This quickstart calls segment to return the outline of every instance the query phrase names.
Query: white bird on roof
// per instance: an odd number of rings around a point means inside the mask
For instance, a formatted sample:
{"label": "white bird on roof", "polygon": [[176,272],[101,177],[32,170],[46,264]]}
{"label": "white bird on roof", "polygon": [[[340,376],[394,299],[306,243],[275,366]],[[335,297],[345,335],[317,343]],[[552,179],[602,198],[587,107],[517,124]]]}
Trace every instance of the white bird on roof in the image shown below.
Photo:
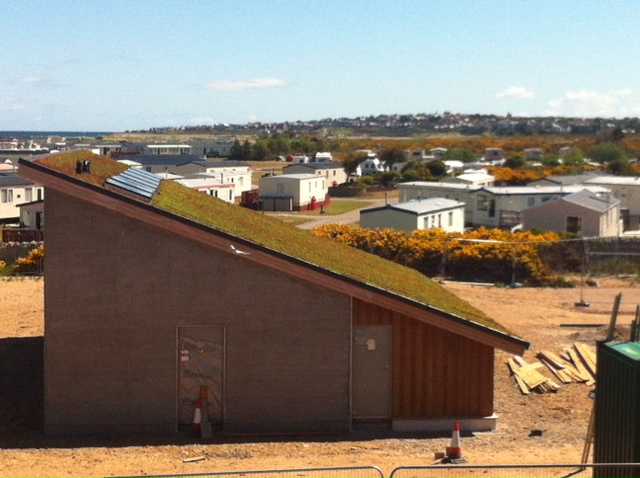
{"label": "white bird on roof", "polygon": [[242,254],[247,255],[251,253],[247,252],[237,249],[234,245],[230,245],[230,248],[237,254]]}

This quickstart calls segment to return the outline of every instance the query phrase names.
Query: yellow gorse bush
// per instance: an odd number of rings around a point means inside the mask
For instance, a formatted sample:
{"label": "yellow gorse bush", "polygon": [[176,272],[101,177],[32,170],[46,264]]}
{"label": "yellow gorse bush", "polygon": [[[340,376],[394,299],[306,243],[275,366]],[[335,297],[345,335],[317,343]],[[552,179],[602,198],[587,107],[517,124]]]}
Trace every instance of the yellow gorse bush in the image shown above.
{"label": "yellow gorse bush", "polygon": [[392,229],[366,229],[361,227],[338,224],[330,224],[317,227],[314,232],[317,236],[327,237],[419,270],[430,277],[442,274],[457,280],[469,280],[499,282],[510,282],[516,275],[517,281],[535,285],[560,283],[561,279],[552,273],[542,259],[541,253],[566,236],[551,232],[537,234],[528,231],[511,233],[507,230],[480,228],[465,234],[448,233],[441,229],[417,230],[409,233]]}
{"label": "yellow gorse bush", "polygon": [[33,273],[41,271],[42,265],[44,258],[45,250],[44,245],[42,245],[30,251],[28,255],[17,259],[12,269],[12,274],[24,274]]}

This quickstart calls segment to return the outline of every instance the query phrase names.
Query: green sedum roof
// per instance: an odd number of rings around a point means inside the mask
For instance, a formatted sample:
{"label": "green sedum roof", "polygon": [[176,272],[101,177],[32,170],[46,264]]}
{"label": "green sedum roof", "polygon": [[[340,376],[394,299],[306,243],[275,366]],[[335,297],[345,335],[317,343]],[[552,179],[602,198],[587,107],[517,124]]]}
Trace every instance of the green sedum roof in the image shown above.
{"label": "green sedum roof", "polygon": [[[233,205],[168,180],[163,180],[151,202],[152,206],[288,256],[372,287],[410,300],[509,335],[514,335],[482,312],[417,271],[328,239],[316,236],[312,233],[258,212]],[[123,171],[128,167],[106,157],[95,155],[89,152],[75,152],[48,156],[34,161],[39,165],[99,187],[104,187],[106,179]],[[91,174],[75,174],[76,161],[91,160]]]}

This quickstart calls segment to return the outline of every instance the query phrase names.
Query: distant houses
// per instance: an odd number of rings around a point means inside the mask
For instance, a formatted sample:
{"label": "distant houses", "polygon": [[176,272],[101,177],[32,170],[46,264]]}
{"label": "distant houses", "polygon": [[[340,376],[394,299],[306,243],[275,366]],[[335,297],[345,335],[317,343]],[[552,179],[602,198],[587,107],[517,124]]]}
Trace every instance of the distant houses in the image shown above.
{"label": "distant houses", "polygon": [[465,204],[465,224],[470,227],[511,228],[522,224],[521,214],[524,210],[583,190],[587,190],[600,197],[606,198],[610,193],[608,189],[598,185],[544,186],[515,186],[511,187],[499,186],[487,187],[467,183],[422,181],[403,183],[398,184],[400,202],[430,198],[443,198],[456,200]]}

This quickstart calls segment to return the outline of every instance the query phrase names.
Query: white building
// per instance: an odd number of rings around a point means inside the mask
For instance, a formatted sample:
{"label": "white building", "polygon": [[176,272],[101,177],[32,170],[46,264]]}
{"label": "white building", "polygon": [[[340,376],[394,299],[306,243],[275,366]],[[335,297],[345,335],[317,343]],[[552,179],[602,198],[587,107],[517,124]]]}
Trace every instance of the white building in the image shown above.
{"label": "white building", "polygon": [[441,198],[450,199],[464,203],[465,217],[465,222],[470,224],[473,218],[473,206],[475,202],[473,193],[482,187],[466,183],[454,182],[450,183],[430,181],[416,181],[398,184],[399,194],[399,202],[406,202],[414,200],[419,200],[431,198]]}
{"label": "white building", "polygon": [[368,175],[385,172],[386,168],[382,164],[378,157],[373,157],[365,160],[359,166],[361,170],[361,175]]}
{"label": "white building", "polygon": [[602,197],[606,197],[611,192],[606,188],[593,185],[553,186],[528,186],[486,187],[470,184],[423,181],[403,183],[398,184],[400,202],[437,197],[452,199],[465,203],[465,220],[467,224],[475,226],[498,227],[512,227],[521,223],[520,215],[522,210],[586,189]]}
{"label": "white building", "polygon": [[516,186],[512,187],[484,187],[475,191],[470,224],[475,226],[498,227],[512,227],[521,224],[521,212],[525,209],[587,189],[592,193],[601,197],[605,197],[611,193],[608,189],[596,186],[567,186],[561,187],[555,186],[543,187]]}
{"label": "white building", "polygon": [[439,228],[449,233],[455,232],[464,233],[464,203],[458,201],[442,198],[429,198],[431,199],[418,200],[387,205],[380,207],[360,210],[360,226],[366,228],[373,229],[377,228],[381,229],[388,228],[410,232],[417,229],[430,229]]}
{"label": "white building", "polygon": [[336,186],[344,183],[348,180],[347,175],[342,164],[333,162],[311,162],[313,163],[293,164],[286,166],[282,169],[283,174],[315,174],[324,177],[327,182],[327,186]]}
{"label": "white building", "polygon": [[567,232],[579,234],[585,237],[605,237],[618,236],[622,234],[622,226],[620,218],[619,201],[611,198],[602,198],[585,189],[576,193],[523,210],[521,216],[523,229],[539,229],[560,232]]}
{"label": "white building", "polygon": [[329,152],[317,152],[314,157],[313,156],[312,162],[322,163],[327,162],[331,162],[333,161],[333,157],[331,153]]}
{"label": "white building", "polygon": [[223,183],[214,177],[208,177],[203,177],[176,179],[175,181],[187,187],[220,199],[233,204],[235,200],[234,189],[234,185],[230,183]]}
{"label": "white building", "polygon": [[261,176],[259,183],[259,200],[262,205],[262,210],[269,211],[291,211],[314,210],[326,204],[328,191],[325,178],[319,176],[315,174],[286,174],[286,175]]}
{"label": "white building", "polygon": [[595,176],[585,180],[583,184],[590,187],[594,186],[598,186],[606,188],[611,191],[614,198],[620,201],[620,211],[622,218],[625,231],[636,231],[640,229],[640,177],[618,176]]}
{"label": "white building", "polygon": [[42,200],[44,196],[44,189],[31,181],[24,178],[20,177],[13,173],[7,173],[5,174],[0,174],[0,223],[7,224],[19,224],[20,220],[20,205],[26,203]]}
{"label": "white building", "polygon": [[147,144],[144,149],[144,154],[167,154],[171,155],[182,154],[191,154],[192,147],[190,145],[182,144]]}
{"label": "white building", "polygon": [[234,192],[234,198],[240,198],[243,192],[252,190],[252,170],[249,163],[238,161],[190,161],[190,162],[174,166],[170,170],[175,173],[186,177],[190,177],[197,174],[203,177],[216,178],[221,184],[232,184]]}
{"label": "white building", "polygon": [[478,170],[472,170],[466,171],[459,175],[449,178],[442,179],[441,182],[452,183],[457,183],[490,187],[494,185],[495,181],[495,177],[483,169]]}

